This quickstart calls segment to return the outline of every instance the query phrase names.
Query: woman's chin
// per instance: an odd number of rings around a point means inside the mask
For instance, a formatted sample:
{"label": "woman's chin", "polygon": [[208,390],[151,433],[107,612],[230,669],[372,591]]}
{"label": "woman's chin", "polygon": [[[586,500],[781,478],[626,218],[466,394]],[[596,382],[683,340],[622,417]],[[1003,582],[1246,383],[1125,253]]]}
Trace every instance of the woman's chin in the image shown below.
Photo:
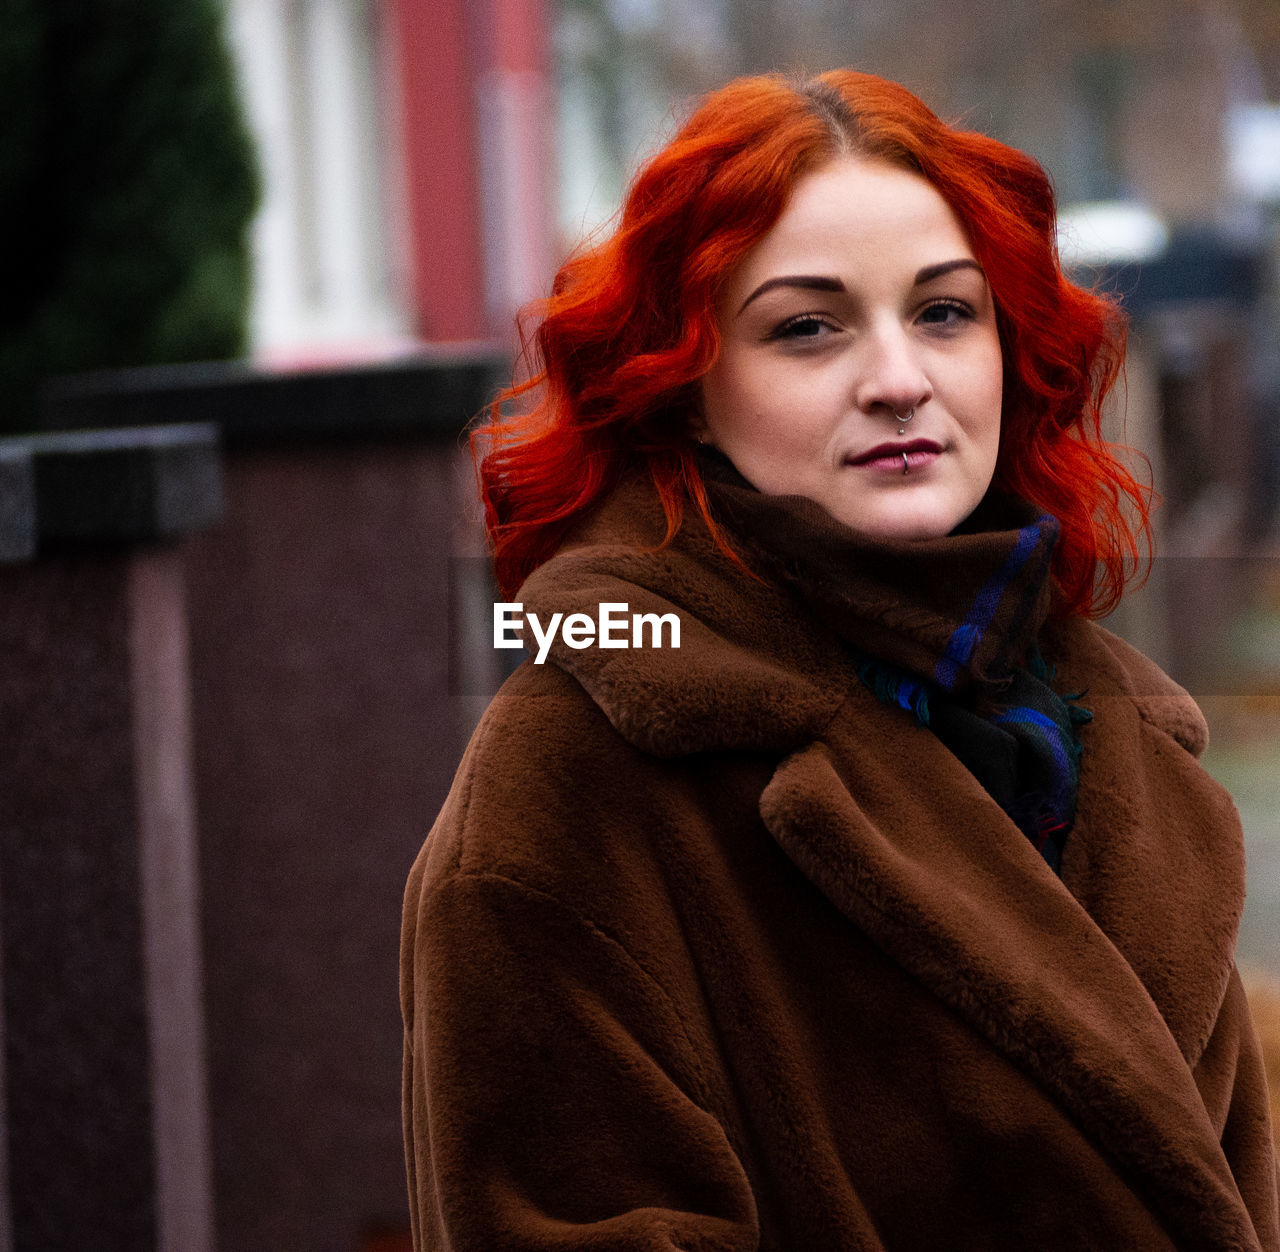
{"label": "woman's chin", "polygon": [[844,515],[838,512],[834,514],[838,520],[865,538],[875,541],[890,542],[916,542],[945,537],[963,520],[966,514],[958,510],[901,508],[881,514],[868,514],[863,510]]}

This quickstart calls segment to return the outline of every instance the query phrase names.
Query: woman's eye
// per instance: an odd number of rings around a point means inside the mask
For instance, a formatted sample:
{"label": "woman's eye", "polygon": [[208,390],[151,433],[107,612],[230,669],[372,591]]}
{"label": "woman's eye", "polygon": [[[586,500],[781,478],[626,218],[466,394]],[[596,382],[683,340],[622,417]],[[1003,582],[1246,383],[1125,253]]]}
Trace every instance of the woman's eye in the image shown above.
{"label": "woman's eye", "polygon": [[940,301],[929,306],[922,312],[920,319],[924,324],[946,327],[954,326],[965,320],[972,320],[974,314],[967,305],[953,301]]}
{"label": "woman's eye", "polygon": [[815,315],[803,315],[784,322],[771,333],[770,338],[775,339],[805,340],[817,338],[834,329],[827,321]]}

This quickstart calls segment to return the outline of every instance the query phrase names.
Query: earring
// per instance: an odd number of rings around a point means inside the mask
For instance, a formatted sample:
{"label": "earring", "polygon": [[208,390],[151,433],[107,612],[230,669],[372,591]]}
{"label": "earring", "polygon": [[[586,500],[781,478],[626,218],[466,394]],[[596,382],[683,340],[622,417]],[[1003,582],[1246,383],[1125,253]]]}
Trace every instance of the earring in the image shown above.
{"label": "earring", "polygon": [[915,407],[910,408],[905,416],[900,414],[894,409],[895,417],[899,423],[899,428],[897,433],[900,435],[905,435],[905,425],[913,419],[915,412]]}

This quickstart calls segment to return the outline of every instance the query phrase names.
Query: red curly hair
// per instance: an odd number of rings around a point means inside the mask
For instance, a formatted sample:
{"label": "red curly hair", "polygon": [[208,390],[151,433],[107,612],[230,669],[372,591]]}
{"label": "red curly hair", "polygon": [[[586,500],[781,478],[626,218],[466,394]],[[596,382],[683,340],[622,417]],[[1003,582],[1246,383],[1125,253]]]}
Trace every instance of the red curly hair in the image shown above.
{"label": "red curly hair", "polygon": [[[712,519],[688,427],[698,384],[720,350],[715,305],[725,278],[778,220],[800,178],[844,154],[883,160],[920,173],[943,195],[966,230],[993,294],[1004,365],[1002,432],[994,485],[1055,514],[1063,528],[1053,563],[1058,615],[1107,613],[1139,566],[1139,541],[1150,543],[1149,497],[1101,436],[1101,404],[1123,365],[1126,320],[1113,300],[1070,283],[1062,273],[1056,248],[1054,194],[1047,176],[1034,159],[990,137],[949,127],[903,86],[868,74],[840,69],[800,83],[775,75],[738,79],[708,96],[673,139],[641,168],[629,190],[616,233],[568,260],[556,276],[551,297],[525,312],[536,319],[537,374],[502,394],[471,438],[499,586],[508,595],[557,549],[569,528],[633,466],[646,465],[664,506],[670,542],[692,501],[726,551],[730,551]],[[500,406],[528,395],[536,401],[528,411],[505,417]]]}

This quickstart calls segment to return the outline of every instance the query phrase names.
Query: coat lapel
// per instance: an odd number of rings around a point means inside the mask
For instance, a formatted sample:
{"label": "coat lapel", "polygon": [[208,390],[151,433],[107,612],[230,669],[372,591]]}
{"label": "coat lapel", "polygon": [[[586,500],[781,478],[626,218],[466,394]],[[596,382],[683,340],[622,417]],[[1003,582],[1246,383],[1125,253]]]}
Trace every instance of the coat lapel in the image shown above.
{"label": "coat lapel", "polygon": [[[995,1047],[1054,1096],[1104,1153],[1117,1161],[1181,1239],[1198,1248],[1256,1248],[1257,1238],[1182,1050],[1205,1033],[1198,1008],[1177,1038],[1130,962],[959,762],[909,717],[857,691],[819,741],[793,754],[779,768],[761,800],[761,814],[780,845],[830,900],[880,947]],[[1089,828],[1087,815],[1071,837],[1089,843],[1091,856],[1077,859],[1080,883],[1093,890],[1112,868],[1104,848],[1126,842],[1125,832]],[[1160,963],[1159,943],[1141,951],[1146,965]],[[1106,895],[1107,900],[1124,898],[1123,885]]]}
{"label": "coat lapel", "polygon": [[[1086,702],[1094,713],[1094,723],[1085,729],[1077,826],[1069,838],[1062,870],[1064,883],[1126,959],[1156,1003],[1188,1066],[1196,1067],[1210,1038],[1233,969],[1235,941],[1244,900],[1245,863],[1238,813],[1228,793],[1206,774],[1196,759],[1208,738],[1203,717],[1191,698],[1145,658],[1112,635],[1080,625],[1056,627],[1062,685],[1072,691],[1091,684]],[[1127,663],[1119,668],[1114,652],[1124,653]]]}

